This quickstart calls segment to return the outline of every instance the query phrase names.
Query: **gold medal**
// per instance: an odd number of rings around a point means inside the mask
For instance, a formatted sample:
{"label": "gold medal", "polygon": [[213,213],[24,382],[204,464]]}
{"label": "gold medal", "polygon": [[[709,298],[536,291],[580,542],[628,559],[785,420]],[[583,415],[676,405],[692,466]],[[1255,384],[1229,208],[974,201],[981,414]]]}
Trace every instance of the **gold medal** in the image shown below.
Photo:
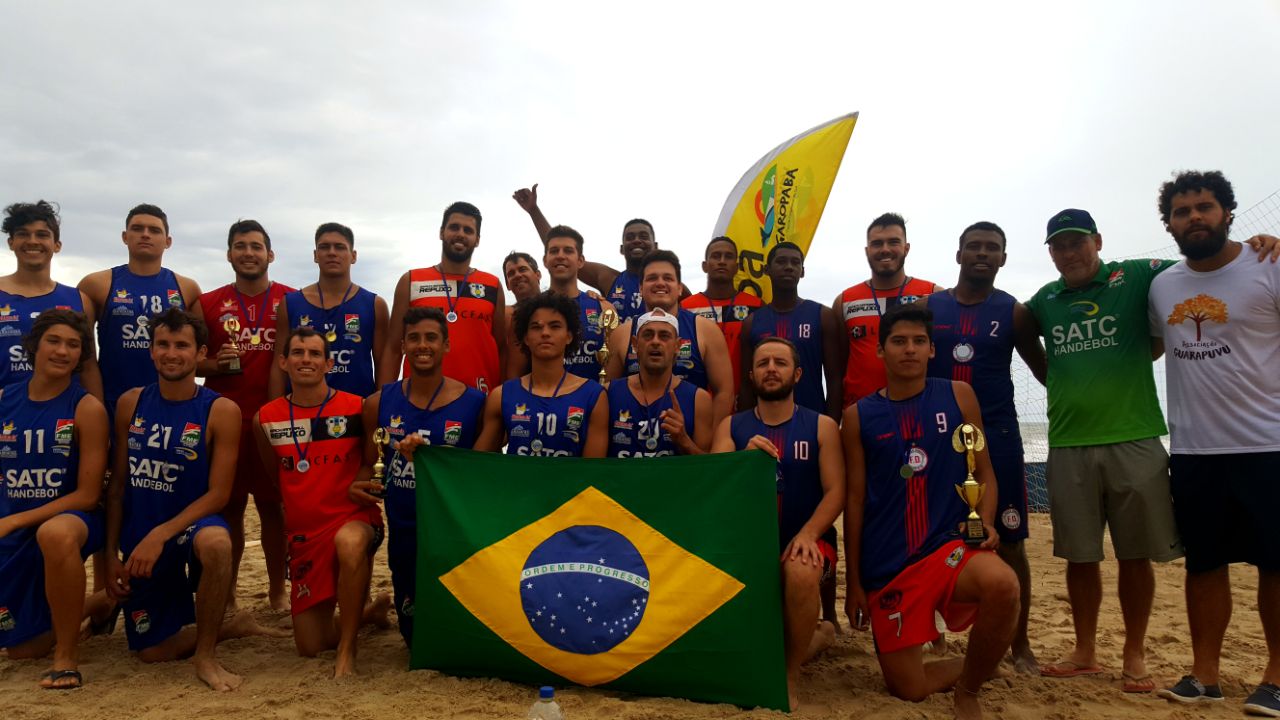
{"label": "gold medal", "polygon": [[261,333],[256,329],[251,333],[250,340],[250,344],[256,346],[262,343]]}
{"label": "gold medal", "polygon": [[330,343],[335,342],[337,338],[337,332],[331,328],[326,330],[325,335],[326,340]]}

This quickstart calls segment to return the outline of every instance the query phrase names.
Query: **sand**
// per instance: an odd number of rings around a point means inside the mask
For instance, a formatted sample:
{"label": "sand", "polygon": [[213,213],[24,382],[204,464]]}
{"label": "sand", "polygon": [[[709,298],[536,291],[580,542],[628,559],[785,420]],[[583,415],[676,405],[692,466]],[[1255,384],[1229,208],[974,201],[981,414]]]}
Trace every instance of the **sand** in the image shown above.
{"label": "sand", "polygon": [[[430,671],[406,671],[408,655],[396,631],[367,628],[360,635],[360,677],[332,681],[333,652],[314,659],[297,658],[291,639],[255,638],[223,642],[219,651],[226,668],[245,676],[244,686],[234,693],[216,694],[196,681],[187,662],[145,666],[127,653],[122,625],[114,635],[94,638],[81,648],[86,687],[70,692],[43,691],[35,683],[46,662],[0,659],[0,691],[6,720],[37,718],[200,718],[204,720],[245,720],[249,718],[524,718],[537,689],[499,680],[458,679]],[[1071,718],[1239,718],[1243,699],[1258,681],[1265,659],[1265,645],[1256,609],[1256,573],[1245,565],[1234,568],[1235,617],[1228,633],[1221,671],[1227,702],[1211,707],[1179,708],[1151,695],[1125,696],[1119,690],[1122,628],[1116,597],[1114,563],[1103,564],[1107,594],[1102,607],[1099,660],[1108,671],[1101,676],[1063,680],[1018,676],[991,682],[982,699],[990,717],[1035,720],[1065,720]],[[833,648],[807,666],[801,691],[806,703],[797,718],[949,718],[950,697],[944,694],[917,705],[895,700],[884,689],[868,635],[845,631]],[[1062,561],[1052,557],[1048,516],[1033,516],[1029,548],[1036,595],[1031,614],[1033,646],[1043,664],[1068,652],[1072,637]],[[669,718],[779,718],[781,713],[569,687],[556,692],[567,718],[619,718],[630,720]],[[1178,562],[1156,567],[1157,591],[1148,642],[1148,666],[1161,685],[1177,680],[1190,665],[1190,650],[1182,591],[1183,568]],[[241,605],[251,608],[261,623],[283,626],[288,618],[270,611],[265,598],[266,580],[259,548],[249,548],[242,576]],[[376,560],[374,591],[391,592],[384,548]],[[961,649],[963,638],[952,636],[951,653]]]}

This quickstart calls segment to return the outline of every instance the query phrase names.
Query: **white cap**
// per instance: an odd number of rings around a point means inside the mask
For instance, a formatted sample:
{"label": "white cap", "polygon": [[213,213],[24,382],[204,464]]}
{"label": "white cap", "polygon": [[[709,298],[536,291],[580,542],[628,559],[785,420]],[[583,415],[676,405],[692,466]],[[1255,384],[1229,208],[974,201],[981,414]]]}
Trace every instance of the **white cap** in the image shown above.
{"label": "white cap", "polygon": [[679,326],[676,316],[669,314],[660,308],[656,308],[651,311],[643,314],[638,317],[635,328],[637,333],[647,324],[654,322],[659,322],[669,324],[679,334]]}

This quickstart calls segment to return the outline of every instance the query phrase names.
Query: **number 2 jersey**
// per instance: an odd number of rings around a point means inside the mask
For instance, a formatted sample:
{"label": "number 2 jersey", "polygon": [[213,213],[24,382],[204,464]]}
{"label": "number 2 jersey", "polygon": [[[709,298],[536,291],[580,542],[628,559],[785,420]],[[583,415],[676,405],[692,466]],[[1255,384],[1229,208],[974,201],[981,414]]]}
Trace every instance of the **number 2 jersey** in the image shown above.
{"label": "number 2 jersey", "polygon": [[[776,482],[778,508],[779,548],[784,549],[787,545],[812,517],[823,497],[819,457],[819,413],[797,404],[792,417],[779,425],[768,425],[756,415],[756,410],[743,411],[732,416],[730,429],[735,448],[744,449],[752,437],[760,435],[770,440],[780,453],[777,463]],[[836,533],[834,527],[825,528],[820,537],[834,547],[836,542]]]}
{"label": "number 2 jersey", "polygon": [[964,421],[950,379],[928,378],[921,394],[895,402],[876,392],[858,401],[857,406],[866,470],[866,495],[864,504],[860,569],[862,586],[867,590],[880,589],[910,565],[932,553],[948,541],[958,539],[958,525],[967,517],[968,508],[954,488],[966,480],[967,462],[964,455],[953,450],[952,435]]}
{"label": "number 2 jersey", "polygon": [[163,397],[156,383],[143,387],[127,429],[128,476],[125,480],[120,546],[125,556],[154,528],[171,519],[209,490],[208,420],[212,406],[219,394],[198,385],[194,398],[172,402]]}
{"label": "number 2 jersey", "polygon": [[0,352],[4,352],[5,358],[0,364],[0,388],[29,379],[34,369],[21,343],[22,338],[30,331],[35,319],[43,311],[56,308],[73,310],[79,312],[84,312],[82,297],[77,288],[57,283],[52,291],[43,295],[30,297],[0,291]]}
{"label": "number 2 jersey", "polygon": [[103,380],[105,402],[109,415],[113,417],[119,397],[129,389],[155,383],[157,376],[150,354],[149,317],[172,307],[185,309],[185,302],[175,274],[167,268],[154,275],[142,276],[132,273],[126,264],[111,268],[111,279],[107,297],[98,320],[98,342],[99,364]]}
{"label": "number 2 jersey", "polygon": [[428,410],[412,404],[404,393],[405,381],[399,380],[382,386],[379,403],[378,424],[388,431],[391,442],[383,451],[386,489],[385,502],[388,524],[395,528],[415,527],[416,523],[416,486],[414,463],[395,449],[399,442],[414,434],[421,436],[425,445],[440,445],[472,449],[479,432],[486,396],[475,388],[466,388],[459,397],[446,404]]}
{"label": "number 2 jersey", "polygon": [[966,382],[972,386],[980,404],[984,427],[989,437],[1004,437],[1008,446],[1009,440],[1018,439],[1018,448],[1009,447],[1010,452],[1020,450],[1020,438],[1010,369],[1014,347],[1013,311],[1016,300],[1005,291],[995,290],[984,302],[971,305],[960,304],[950,292],[933,293],[928,299],[928,308],[933,312],[935,355],[928,363],[928,376]]}

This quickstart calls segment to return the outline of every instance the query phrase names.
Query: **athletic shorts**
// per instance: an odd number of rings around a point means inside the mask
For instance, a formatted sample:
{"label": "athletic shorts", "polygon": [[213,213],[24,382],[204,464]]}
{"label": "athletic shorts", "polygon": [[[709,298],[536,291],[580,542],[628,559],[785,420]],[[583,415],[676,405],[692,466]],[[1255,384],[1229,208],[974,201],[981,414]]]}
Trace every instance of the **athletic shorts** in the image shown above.
{"label": "athletic shorts", "polygon": [[961,539],[947,543],[931,554],[908,566],[884,587],[869,594],[868,601],[871,626],[878,654],[887,654],[933,641],[940,636],[935,620],[935,612],[941,614],[950,632],[961,632],[969,628],[976,618],[977,604],[953,602],[952,598],[957,580],[970,558],[976,553],[991,551],[969,548]]}
{"label": "athletic shorts", "polygon": [[232,493],[233,503],[237,500],[243,501],[250,493],[259,502],[267,502],[282,503],[282,498],[279,489],[268,476],[263,466],[256,438],[257,431],[251,418],[242,424],[238,460],[236,465]]}
{"label": "athletic shorts", "polygon": [[1100,562],[1104,559],[1103,534],[1109,528],[1116,559],[1122,560],[1148,559],[1166,563],[1183,555],[1174,518],[1168,471],[1168,456],[1157,437],[1142,440],[1103,445],[1049,449],[1047,467],[1047,482],[1054,539],[1054,555],[1076,563]]}
{"label": "athletic shorts", "polygon": [[[201,569],[194,547],[196,535],[209,528],[229,529],[221,515],[210,515],[200,519],[168,541],[154,567],[150,578],[131,578],[130,583],[131,592],[122,606],[129,649],[136,652],[155,646],[171,637],[184,627],[195,622],[194,594],[198,587]],[[126,561],[132,548],[122,548]]]}
{"label": "athletic shorts", "polygon": [[[51,615],[46,596],[44,559],[36,537],[36,528],[25,528],[4,539],[11,548],[0,551],[0,648],[16,647],[51,630]],[[78,517],[88,529],[88,537],[80,552],[82,561],[103,547],[105,533],[104,520],[101,512],[68,511],[60,514]]]}
{"label": "athletic shorts", "polygon": [[309,534],[290,532],[287,550],[287,571],[291,584],[291,614],[298,615],[324,602],[335,601],[338,569],[335,540],[336,534],[348,522],[361,520],[374,528],[374,540],[367,551],[371,558],[383,540],[383,529],[380,509],[375,506],[360,509],[341,523],[335,523],[331,529]]}
{"label": "athletic shorts", "polygon": [[1280,534],[1276,529],[1277,510],[1280,506],[1280,452],[1209,455],[1173,455],[1170,460],[1171,484],[1177,526],[1186,549],[1186,570],[1192,573],[1208,572],[1231,563],[1246,562],[1265,572],[1280,572]]}
{"label": "athletic shorts", "polygon": [[1027,519],[1028,515],[1028,502],[1023,455],[1020,442],[1017,447],[991,451],[989,455],[997,482],[998,506],[995,525],[1001,542],[1009,543],[1020,542],[1028,537]]}
{"label": "athletic shorts", "polygon": [[388,541],[388,564],[391,574],[395,607],[398,619],[399,630],[407,647],[412,648],[414,603],[416,590],[417,531],[416,526],[390,526]]}

